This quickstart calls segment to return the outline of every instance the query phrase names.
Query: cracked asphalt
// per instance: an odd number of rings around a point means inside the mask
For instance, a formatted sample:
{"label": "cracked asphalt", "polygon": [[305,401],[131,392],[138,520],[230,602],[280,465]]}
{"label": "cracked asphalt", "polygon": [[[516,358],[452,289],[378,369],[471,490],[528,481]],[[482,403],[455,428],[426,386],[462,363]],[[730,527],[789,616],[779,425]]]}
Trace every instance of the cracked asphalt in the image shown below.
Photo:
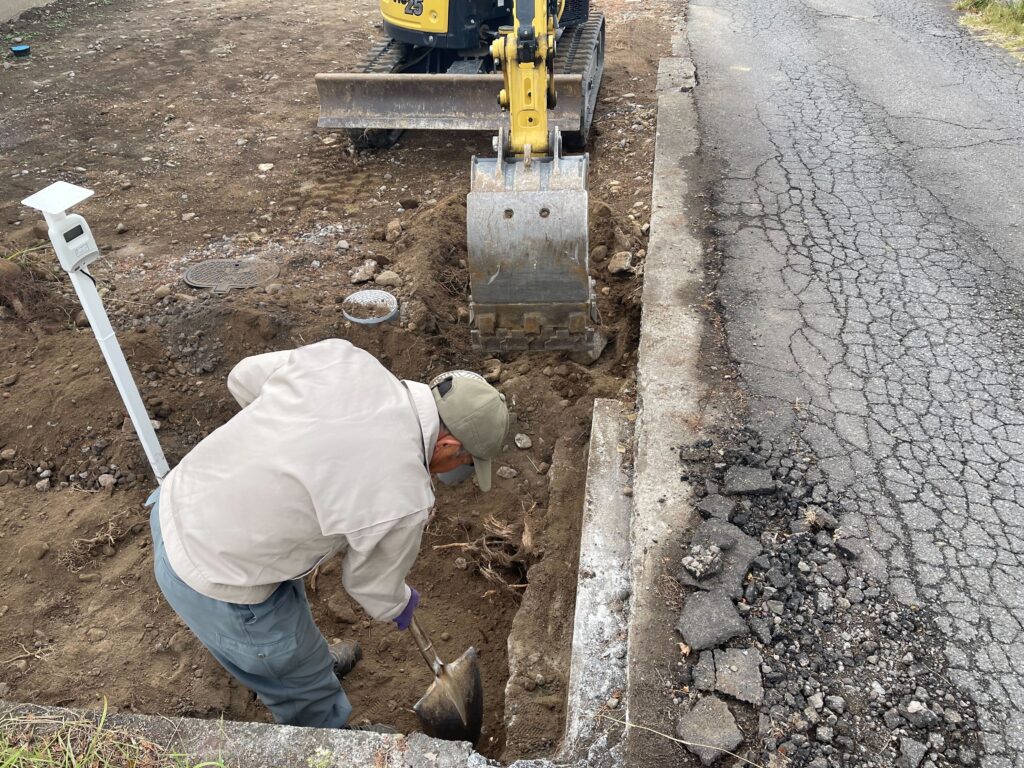
{"label": "cracked asphalt", "polygon": [[869,543],[863,559],[904,603],[926,605],[936,613],[950,677],[978,702],[984,766],[1024,768],[1024,182],[1024,67],[959,26],[947,3],[930,0],[706,0],[688,5],[689,35],[700,84],[696,90],[704,154],[716,171],[706,181],[714,199],[714,229],[724,258],[720,287],[731,354],[739,366],[755,427],[774,441],[803,441],[815,451],[845,514],[843,526]]}

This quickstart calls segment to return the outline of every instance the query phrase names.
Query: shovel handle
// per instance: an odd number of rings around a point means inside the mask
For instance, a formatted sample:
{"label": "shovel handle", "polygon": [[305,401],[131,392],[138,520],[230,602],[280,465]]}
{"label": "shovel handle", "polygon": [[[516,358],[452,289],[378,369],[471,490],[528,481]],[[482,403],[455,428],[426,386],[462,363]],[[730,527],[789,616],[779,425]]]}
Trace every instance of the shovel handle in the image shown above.
{"label": "shovel handle", "polygon": [[429,637],[419,624],[415,616],[413,616],[409,628],[412,635],[420,652],[428,666],[436,677],[439,677],[444,668],[444,663],[437,654]]}

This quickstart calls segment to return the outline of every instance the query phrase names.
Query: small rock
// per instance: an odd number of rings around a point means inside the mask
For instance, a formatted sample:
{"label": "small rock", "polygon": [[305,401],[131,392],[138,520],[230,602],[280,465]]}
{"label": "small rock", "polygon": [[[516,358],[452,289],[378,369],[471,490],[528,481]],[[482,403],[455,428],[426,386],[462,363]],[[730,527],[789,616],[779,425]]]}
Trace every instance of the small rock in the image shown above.
{"label": "small rock", "polygon": [[346,240],[343,239],[338,241],[335,247],[337,251],[341,251],[342,252],[350,250],[350,243]]}
{"label": "small rock", "polygon": [[744,466],[732,466],[726,471],[723,492],[727,495],[755,495],[772,493],[775,489],[775,484],[770,472],[767,470]]}
{"label": "small rock", "polygon": [[364,283],[372,280],[379,264],[374,260],[370,259],[363,262],[364,263],[354,270],[351,276],[351,282],[354,284]]}
{"label": "small rock", "polygon": [[400,219],[393,219],[388,222],[385,228],[385,240],[389,243],[393,243],[397,241],[401,235],[402,231],[402,225]]}
{"label": "small rock", "polygon": [[710,494],[702,499],[697,505],[697,510],[704,518],[716,518],[728,522],[730,517],[736,506],[735,502],[718,494]]}
{"label": "small rock", "polygon": [[189,212],[181,214],[181,219],[184,223],[192,220],[196,218],[197,214],[193,212]]}
{"label": "small rock", "polygon": [[502,362],[496,358],[491,358],[483,361],[483,375],[486,381],[493,384],[499,381],[502,371]]}
{"label": "small rock", "polygon": [[114,487],[117,481],[115,476],[106,472],[98,477],[98,483],[102,489],[109,489]]}
{"label": "small rock", "polygon": [[79,328],[86,328],[90,326],[90,322],[86,313],[83,308],[77,312],[74,319],[75,326]]}
{"label": "small rock", "polygon": [[20,552],[22,561],[33,561],[40,560],[51,550],[47,542],[31,542],[21,547]]}
{"label": "small rock", "polygon": [[173,291],[173,286],[169,284],[165,284],[158,287],[153,294],[154,298],[158,301],[170,296]]}
{"label": "small rock", "polygon": [[19,374],[15,373],[8,376],[3,379],[2,383],[4,387],[10,387],[17,383],[19,378]]}
{"label": "small rock", "polygon": [[511,467],[507,466],[500,466],[496,471],[497,476],[506,479],[513,479],[518,475],[518,471]]}
{"label": "small rock", "polygon": [[926,746],[915,740],[908,737],[900,737],[900,755],[896,762],[897,768],[918,768],[927,750]]}
{"label": "small rock", "polygon": [[13,460],[17,454],[17,450],[14,448],[4,448],[0,453],[0,460],[9,461]]}
{"label": "small rock", "polygon": [[713,544],[706,546],[697,544],[691,546],[689,554],[682,558],[682,566],[697,579],[700,580],[721,572],[722,568],[721,548]]}
{"label": "small rock", "polygon": [[533,444],[531,438],[527,435],[523,433],[519,433],[514,436],[514,441],[517,447],[524,450],[531,448]]}
{"label": "small rock", "polygon": [[414,198],[403,198],[399,200],[399,204],[403,209],[408,210],[413,210],[419,207],[420,204],[418,199]]}
{"label": "small rock", "polygon": [[283,284],[279,283],[271,283],[266,286],[264,290],[267,294],[272,295],[280,293],[284,288]]}
{"label": "small rock", "polygon": [[440,636],[441,640],[443,641],[447,641],[451,640],[451,634],[448,632],[442,632]]}
{"label": "small rock", "polygon": [[828,726],[819,726],[816,731],[816,741],[823,743],[830,743],[834,737],[834,732],[832,728]]}
{"label": "small rock", "polygon": [[590,257],[592,261],[597,262],[603,261],[607,257],[608,249],[606,245],[600,245],[595,247],[591,250]]}
{"label": "small rock", "polygon": [[632,261],[632,253],[628,251],[622,251],[614,254],[609,261],[607,269],[610,274],[616,275],[629,274],[633,272]]}
{"label": "small rock", "polygon": [[838,715],[842,715],[845,711],[846,703],[843,697],[835,695],[830,695],[825,697],[825,704],[830,710]]}
{"label": "small rock", "polygon": [[87,631],[86,635],[89,641],[96,642],[103,640],[107,635],[106,630],[99,628],[91,628]]}
{"label": "small rock", "polygon": [[455,558],[454,563],[454,567],[458,570],[467,570],[468,566],[468,562],[466,558],[460,556]]}
{"label": "small rock", "polygon": [[335,620],[342,624],[351,625],[356,623],[358,619],[354,611],[340,593],[335,593],[329,598],[327,606],[330,613]]}
{"label": "small rock", "polygon": [[676,735],[688,743],[687,748],[698,757],[703,765],[710,766],[723,756],[726,751],[733,752],[742,742],[743,738],[727,705],[716,696],[707,696],[700,700],[688,713],[681,717],[677,724]]}
{"label": "small rock", "polygon": [[763,702],[764,694],[760,668],[762,663],[762,656],[758,651],[750,649],[729,649],[714,651],[717,690],[735,698],[758,706]]}
{"label": "small rock", "polygon": [[37,491],[44,492],[50,490],[50,481],[48,478],[39,481],[35,484],[35,488]]}
{"label": "small rock", "polygon": [[748,626],[740,616],[731,599],[720,594],[699,592],[688,597],[680,615],[677,628],[687,644],[694,650],[703,650],[718,647],[733,637],[746,636],[750,631]]}
{"label": "small rock", "polygon": [[386,270],[377,275],[374,279],[374,282],[379,285],[387,287],[400,287],[403,283],[403,279],[395,272],[390,270]]}
{"label": "small rock", "polygon": [[257,165],[257,169],[261,172],[268,172],[275,167],[273,163],[262,163]]}

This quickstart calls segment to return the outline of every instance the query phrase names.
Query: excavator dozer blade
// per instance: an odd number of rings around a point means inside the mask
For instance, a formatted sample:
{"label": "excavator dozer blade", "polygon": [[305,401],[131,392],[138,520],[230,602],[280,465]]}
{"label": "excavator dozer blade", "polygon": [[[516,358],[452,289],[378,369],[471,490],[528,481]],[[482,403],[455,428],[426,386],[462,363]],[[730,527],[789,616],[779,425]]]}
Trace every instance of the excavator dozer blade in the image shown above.
{"label": "excavator dozer blade", "polygon": [[605,342],[599,326],[588,262],[588,155],[561,157],[557,138],[553,156],[533,160],[473,157],[471,173],[471,190],[467,199],[467,238],[471,296],[472,336],[475,347],[493,355],[526,350],[557,350],[578,353],[585,359],[596,360]]}
{"label": "excavator dozer blade", "polygon": [[[497,95],[504,85],[500,74],[348,73],[316,74],[320,108],[318,128],[479,130],[497,131],[507,118],[497,103]],[[557,105],[548,118],[552,125],[565,132],[580,132],[585,109],[583,78],[580,74],[556,75]]]}

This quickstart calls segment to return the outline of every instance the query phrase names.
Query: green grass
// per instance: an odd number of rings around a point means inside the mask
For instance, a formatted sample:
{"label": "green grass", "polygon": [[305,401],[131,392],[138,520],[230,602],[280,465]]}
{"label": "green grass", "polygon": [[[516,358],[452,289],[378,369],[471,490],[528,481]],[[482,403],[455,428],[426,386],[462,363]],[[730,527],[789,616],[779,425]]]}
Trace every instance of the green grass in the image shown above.
{"label": "green grass", "polygon": [[984,33],[988,39],[1008,49],[1019,57],[1024,58],[1024,0],[1016,0],[1008,5],[997,0],[960,0],[955,5],[956,9],[964,12],[963,23]]}
{"label": "green grass", "polygon": [[83,718],[77,720],[24,714],[3,716],[0,720],[0,768],[227,768],[222,761],[196,763],[181,755],[150,741],[140,734],[109,727],[106,721],[107,709],[104,701],[104,708],[98,720]]}

